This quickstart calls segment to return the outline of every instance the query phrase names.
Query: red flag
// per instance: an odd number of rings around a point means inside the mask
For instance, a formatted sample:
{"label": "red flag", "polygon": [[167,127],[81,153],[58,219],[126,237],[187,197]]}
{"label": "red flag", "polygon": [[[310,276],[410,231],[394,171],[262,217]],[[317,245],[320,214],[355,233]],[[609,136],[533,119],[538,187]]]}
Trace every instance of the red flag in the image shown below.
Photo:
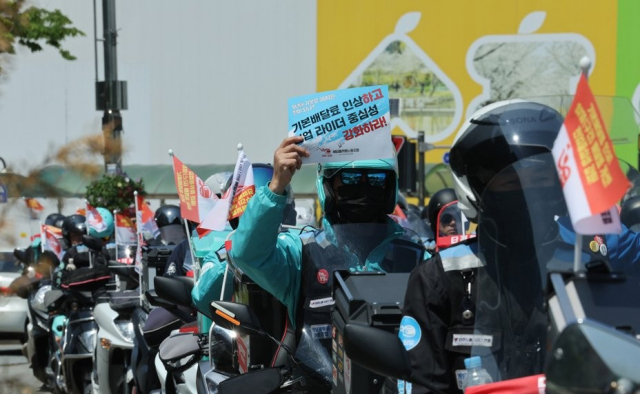
{"label": "red flag", "polygon": [[175,182],[180,201],[181,217],[199,223],[203,220],[216,203],[217,197],[200,178],[173,154],[173,165]]}
{"label": "red flag", "polygon": [[62,247],[60,242],[61,234],[61,230],[51,226],[46,225],[42,225],[41,230],[45,237],[42,240],[45,250],[49,250],[56,254],[59,259],[62,259],[63,255]]}
{"label": "red flag", "polygon": [[145,231],[149,233],[154,238],[158,236],[160,232],[154,219],[154,214],[147,204],[143,196],[137,196],[137,208],[136,217],[138,229],[138,233]]}
{"label": "red flag", "polygon": [[133,221],[129,217],[125,215],[120,213],[116,213],[115,218],[115,224],[116,244],[135,244],[137,241],[136,233]]}
{"label": "red flag", "polygon": [[621,169],[601,115],[586,79],[583,75],[579,82],[574,100],[565,118],[564,123],[555,141],[552,151],[574,229],[580,234],[618,233],[622,230],[618,212],[615,206],[625,193],[630,185]]}
{"label": "red flag", "polygon": [[34,198],[25,198],[25,203],[28,208],[38,211],[42,211],[45,209],[44,208],[40,203],[39,201]]}
{"label": "red flag", "polygon": [[107,225],[104,221],[98,210],[94,207],[87,203],[86,204],[86,221],[89,228],[93,228],[98,233],[105,231],[107,229]]}

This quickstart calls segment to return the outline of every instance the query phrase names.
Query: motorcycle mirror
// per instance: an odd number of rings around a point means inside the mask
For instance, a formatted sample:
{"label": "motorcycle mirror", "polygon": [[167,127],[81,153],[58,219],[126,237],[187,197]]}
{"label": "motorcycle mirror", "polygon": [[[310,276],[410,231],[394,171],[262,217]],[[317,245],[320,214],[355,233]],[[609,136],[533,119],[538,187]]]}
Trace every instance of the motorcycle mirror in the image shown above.
{"label": "motorcycle mirror", "polygon": [[[348,357],[354,362],[365,368],[381,375],[403,380],[407,380],[410,375],[411,371],[407,353],[403,345],[398,336],[392,333],[376,328],[359,324],[347,323],[345,326],[343,335],[345,350]],[[370,346],[375,343],[377,346]]]}
{"label": "motorcycle mirror", "polygon": [[[218,393],[245,393],[250,392],[256,394],[265,394],[272,393],[282,385],[284,378],[279,368],[264,368],[263,369],[252,371],[224,380],[218,384]],[[259,385],[255,383],[259,381]]]}
{"label": "motorcycle mirror", "polygon": [[166,277],[156,276],[154,279],[154,287],[158,296],[167,301],[173,302],[179,306],[190,307],[192,306],[192,298],[191,294],[194,284],[193,278],[183,277]]}
{"label": "motorcycle mirror", "polygon": [[84,234],[83,237],[83,241],[82,243],[90,249],[96,251],[101,251],[102,249],[102,240],[99,238],[90,235]]}
{"label": "motorcycle mirror", "polygon": [[27,258],[26,251],[22,249],[16,248],[13,252],[14,257],[19,261],[26,264],[27,262]]}
{"label": "motorcycle mirror", "polygon": [[640,361],[640,342],[632,336],[600,324],[585,320],[580,323],[574,323],[566,327],[559,335],[549,356],[546,371],[546,389],[548,393],[587,392],[601,392],[604,387],[617,387],[616,392],[635,392],[640,389],[640,375],[638,375],[638,365]]}
{"label": "motorcycle mirror", "polygon": [[232,302],[220,301],[213,301],[210,305],[211,313],[214,323],[224,328],[230,330],[238,330],[241,332],[248,334],[262,334],[261,325],[258,317],[249,306],[242,304]]}

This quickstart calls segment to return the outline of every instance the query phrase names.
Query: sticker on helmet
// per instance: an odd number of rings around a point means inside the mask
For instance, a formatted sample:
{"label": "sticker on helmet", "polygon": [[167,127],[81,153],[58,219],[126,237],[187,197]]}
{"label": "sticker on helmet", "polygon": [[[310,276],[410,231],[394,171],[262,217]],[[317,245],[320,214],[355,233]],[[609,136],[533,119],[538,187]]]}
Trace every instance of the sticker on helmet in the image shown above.
{"label": "sticker on helmet", "polygon": [[596,252],[599,250],[599,246],[597,242],[595,241],[591,241],[589,245],[591,251]]}

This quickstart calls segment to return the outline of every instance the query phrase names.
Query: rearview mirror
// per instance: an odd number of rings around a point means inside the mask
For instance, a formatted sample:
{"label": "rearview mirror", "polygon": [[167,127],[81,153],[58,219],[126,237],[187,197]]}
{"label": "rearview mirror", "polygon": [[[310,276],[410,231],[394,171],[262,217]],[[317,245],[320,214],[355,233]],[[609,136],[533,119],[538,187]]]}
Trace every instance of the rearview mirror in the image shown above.
{"label": "rearview mirror", "polygon": [[167,301],[173,302],[181,306],[188,307],[192,307],[192,298],[191,294],[194,284],[193,278],[185,277],[166,277],[156,276],[154,279],[154,285],[157,295]]}
{"label": "rearview mirror", "polygon": [[243,333],[250,334],[262,334],[261,325],[259,319],[253,310],[246,305],[232,302],[220,301],[213,301],[210,305],[211,313],[214,323],[224,328],[230,330],[237,330]]}
{"label": "rearview mirror", "polygon": [[84,234],[83,237],[83,245],[87,246],[90,249],[94,251],[101,251],[102,249],[103,244],[101,239],[91,235]]}
{"label": "rearview mirror", "polygon": [[637,392],[640,388],[640,376],[637,369],[640,364],[640,341],[631,336],[599,324],[586,320],[581,323],[575,323],[567,326],[560,334],[556,340],[550,355],[545,373],[546,377],[546,388],[548,393],[586,392],[602,392],[605,387],[615,387],[624,388],[619,392]]}
{"label": "rearview mirror", "polygon": [[344,341],[345,351],[348,357],[354,362],[369,370],[381,375],[403,380],[407,380],[411,373],[410,365],[407,353],[399,337],[393,333],[369,326],[355,323],[346,323],[344,331]]}
{"label": "rearview mirror", "polygon": [[22,249],[16,248],[13,252],[14,257],[19,261],[25,264],[27,264],[27,256],[26,251]]}

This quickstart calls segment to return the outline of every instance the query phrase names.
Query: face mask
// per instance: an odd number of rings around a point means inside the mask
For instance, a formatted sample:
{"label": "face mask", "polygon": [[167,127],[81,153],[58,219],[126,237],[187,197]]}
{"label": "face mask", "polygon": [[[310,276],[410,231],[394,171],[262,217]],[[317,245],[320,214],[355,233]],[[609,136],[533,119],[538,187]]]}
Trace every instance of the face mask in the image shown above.
{"label": "face mask", "polygon": [[337,211],[341,222],[346,223],[362,223],[381,222],[384,218],[385,214],[384,210],[386,193],[384,188],[371,186],[367,184],[359,184],[357,185],[342,185],[337,188]]}

